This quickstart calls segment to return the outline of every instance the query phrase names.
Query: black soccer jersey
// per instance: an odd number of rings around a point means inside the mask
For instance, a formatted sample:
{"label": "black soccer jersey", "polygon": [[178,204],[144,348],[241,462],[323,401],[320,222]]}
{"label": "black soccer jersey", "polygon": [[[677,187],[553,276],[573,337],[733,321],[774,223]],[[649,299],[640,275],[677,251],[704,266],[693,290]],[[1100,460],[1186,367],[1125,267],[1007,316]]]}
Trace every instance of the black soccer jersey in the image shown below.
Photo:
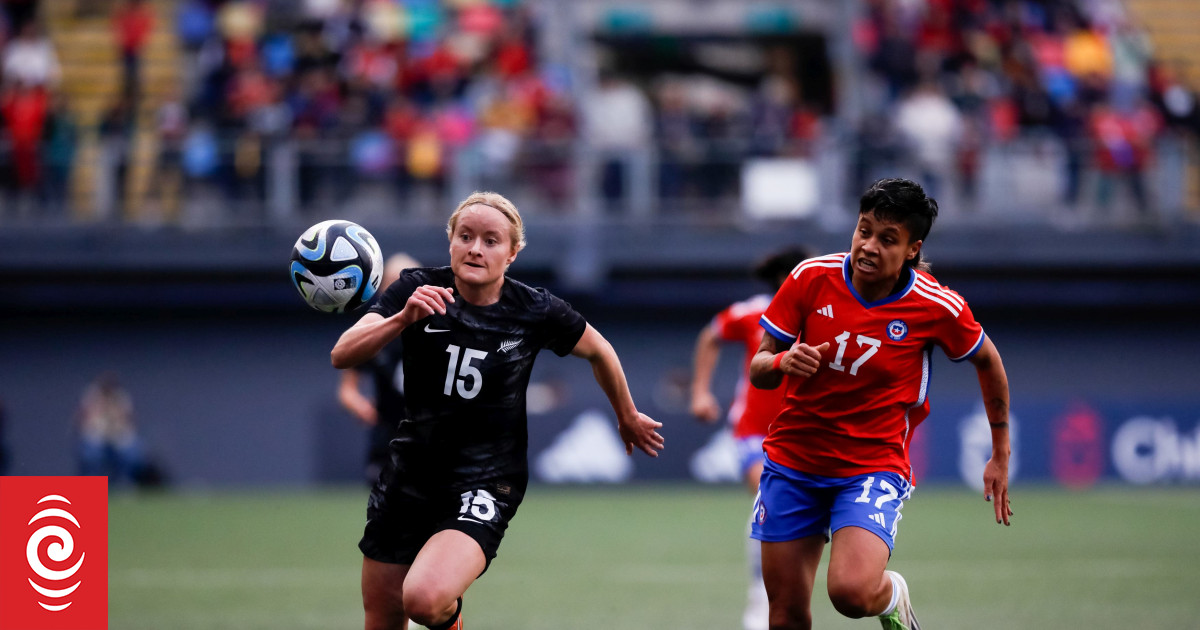
{"label": "black soccer jersey", "polygon": [[[482,480],[515,475],[527,476],[527,433],[526,392],[536,354],[547,347],[560,356],[568,355],[585,332],[586,322],[570,305],[543,289],[535,289],[506,276],[499,301],[487,306],[473,306],[456,294],[445,315],[433,314],[407,327],[402,334],[406,414],[392,446],[398,453],[398,466],[433,483],[461,486]],[[454,288],[454,278],[450,267],[409,269],[381,295],[370,311],[388,317],[400,312],[413,292],[423,284]]]}
{"label": "black soccer jersey", "polygon": [[402,342],[397,339],[388,344],[369,361],[355,368],[358,372],[372,380],[377,421],[370,429],[367,453],[368,466],[365,472],[368,481],[373,483],[386,463],[391,458],[390,442],[399,423],[406,415],[403,390],[402,355]]}
{"label": "black soccer jersey", "polygon": [[374,388],[375,404],[380,421],[385,424],[389,423],[393,425],[405,416],[402,365],[402,342],[394,341],[382,349],[375,357],[357,368],[360,374],[367,376],[372,380]]}

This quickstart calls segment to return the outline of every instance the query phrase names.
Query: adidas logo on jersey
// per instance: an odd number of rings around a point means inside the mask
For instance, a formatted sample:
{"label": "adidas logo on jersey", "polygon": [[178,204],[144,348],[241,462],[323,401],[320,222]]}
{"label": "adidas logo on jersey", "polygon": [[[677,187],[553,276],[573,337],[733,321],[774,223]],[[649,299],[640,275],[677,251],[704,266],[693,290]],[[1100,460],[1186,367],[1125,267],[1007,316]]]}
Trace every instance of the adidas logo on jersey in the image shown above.
{"label": "adidas logo on jersey", "polygon": [[830,318],[834,317],[831,303],[823,307],[817,311],[820,314]]}

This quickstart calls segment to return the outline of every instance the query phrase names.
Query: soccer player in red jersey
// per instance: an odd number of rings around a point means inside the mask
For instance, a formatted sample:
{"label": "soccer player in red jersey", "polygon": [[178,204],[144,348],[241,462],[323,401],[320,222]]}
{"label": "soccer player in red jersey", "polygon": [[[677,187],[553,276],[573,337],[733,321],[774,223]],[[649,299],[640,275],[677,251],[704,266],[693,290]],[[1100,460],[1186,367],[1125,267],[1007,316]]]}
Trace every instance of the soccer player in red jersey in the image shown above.
{"label": "soccer player in red jersey", "polygon": [[761,541],[764,578],[769,598],[771,629],[805,629],[811,627],[811,599],[815,575],[826,543],[831,541],[828,593],[837,611],[851,619],[878,615],[884,628],[918,630],[904,578],[887,569],[903,504],[910,496],[914,479],[907,453],[914,429],[929,413],[928,391],[932,346],[939,346],[954,361],[968,360],[975,366],[992,435],[993,453],[984,470],[985,499],[993,502],[995,521],[1009,525],[1008,466],[1010,447],[1008,428],[1009,388],[1000,356],[963,299],[921,268],[921,248],[937,214],[937,204],[918,184],[900,178],[876,181],[862,196],[850,252],[820,257],[803,262],[791,272],[762,317],[763,339],[750,367],[751,383],[760,388],[785,387],[785,402],[764,443],[766,457],[752,523],[752,538]]}
{"label": "soccer player in red jersey", "polygon": [[[735,398],[728,411],[728,417],[736,443],[741,474],[752,493],[757,491],[764,458],[762,446],[769,425],[778,413],[783,401],[783,389],[763,390],[749,385],[748,374],[750,362],[758,348],[763,334],[759,322],[771,299],[772,294],[762,293],[730,305],[716,315],[710,323],[701,330],[695,345],[690,405],[692,414],[704,422],[716,422],[721,414],[720,405],[711,388],[713,372],[718,362],[723,342],[741,343],[745,349],[743,374],[736,385]],[[762,579],[760,544],[750,538],[746,549],[750,580],[743,620],[743,630],[765,630],[768,626],[766,593]],[[756,265],[753,271],[755,277],[770,285],[773,292],[778,290],[790,271],[811,255],[803,247],[789,247],[768,256]]]}

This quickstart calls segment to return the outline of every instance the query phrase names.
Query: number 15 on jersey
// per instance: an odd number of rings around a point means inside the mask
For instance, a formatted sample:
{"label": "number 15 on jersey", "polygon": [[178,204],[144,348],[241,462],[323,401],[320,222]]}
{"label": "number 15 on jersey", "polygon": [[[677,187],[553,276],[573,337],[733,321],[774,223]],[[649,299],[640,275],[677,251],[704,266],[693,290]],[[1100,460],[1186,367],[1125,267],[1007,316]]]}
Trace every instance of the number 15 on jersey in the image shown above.
{"label": "number 15 on jersey", "polygon": [[450,397],[456,391],[463,399],[471,399],[478,395],[482,388],[482,374],[474,362],[484,360],[488,352],[470,348],[461,348],[457,345],[451,344],[446,348],[449,358],[443,394]]}

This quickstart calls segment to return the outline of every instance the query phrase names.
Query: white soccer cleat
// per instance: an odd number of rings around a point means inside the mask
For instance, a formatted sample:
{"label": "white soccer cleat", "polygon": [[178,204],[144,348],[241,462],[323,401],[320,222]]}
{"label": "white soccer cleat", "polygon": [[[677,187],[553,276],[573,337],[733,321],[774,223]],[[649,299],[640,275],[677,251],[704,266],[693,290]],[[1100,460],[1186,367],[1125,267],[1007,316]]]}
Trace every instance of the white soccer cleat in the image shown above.
{"label": "white soccer cleat", "polygon": [[892,580],[894,587],[898,589],[895,608],[889,615],[879,617],[882,627],[886,630],[920,630],[920,624],[913,609],[909,592],[906,582],[899,573],[892,571],[884,571]]}

